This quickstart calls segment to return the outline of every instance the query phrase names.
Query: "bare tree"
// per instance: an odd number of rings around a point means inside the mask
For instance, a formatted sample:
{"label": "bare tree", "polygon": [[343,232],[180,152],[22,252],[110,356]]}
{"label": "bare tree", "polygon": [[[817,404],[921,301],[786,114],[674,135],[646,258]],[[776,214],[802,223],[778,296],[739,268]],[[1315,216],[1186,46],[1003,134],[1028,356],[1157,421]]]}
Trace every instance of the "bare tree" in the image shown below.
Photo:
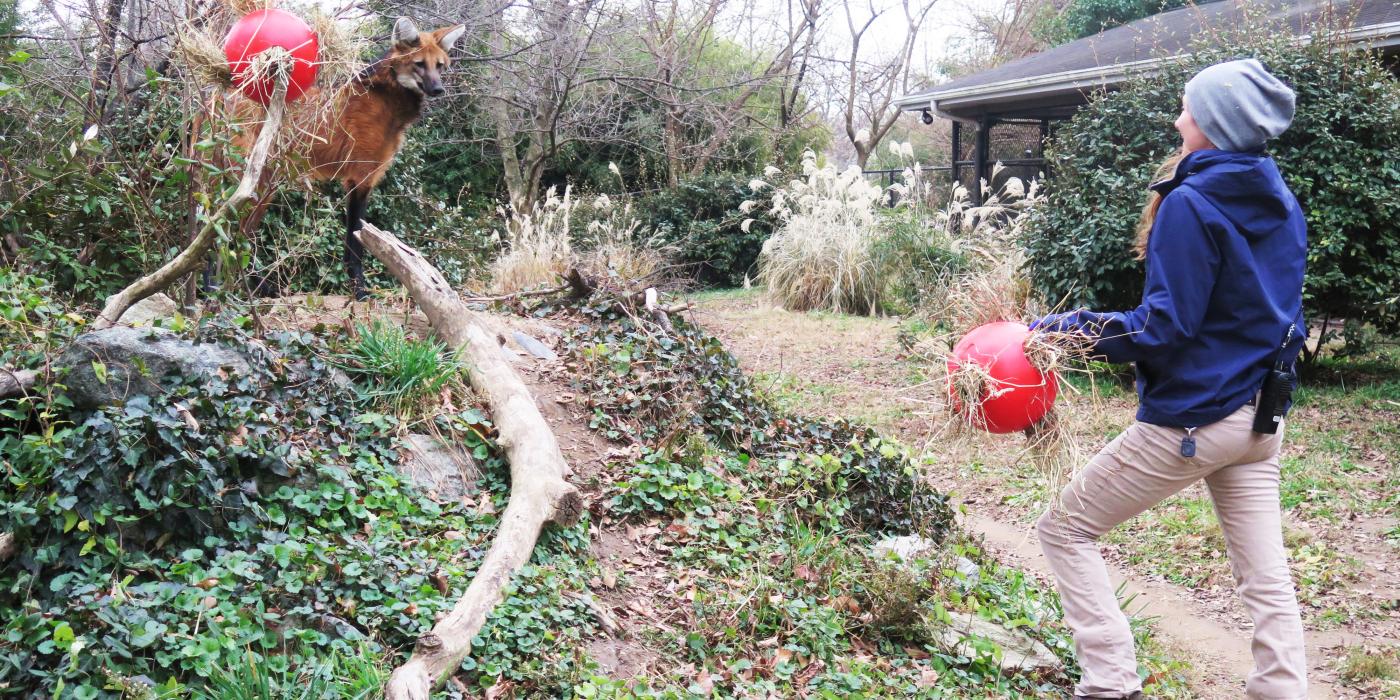
{"label": "bare tree", "polygon": [[816,59],[816,38],[818,34],[818,24],[823,8],[823,0],[787,0],[785,12],[790,35],[803,34],[802,43],[796,54],[790,70],[784,74],[780,86],[780,109],[778,127],[778,139],[786,134],[794,125],[798,124],[809,114],[814,111],[813,107],[802,104],[804,82],[812,72],[812,65]]}
{"label": "bare tree", "polygon": [[858,0],[845,0],[844,6],[851,42],[845,62],[845,94],[842,98],[844,133],[856,152],[857,165],[864,167],[871,154],[901,115],[899,108],[893,105],[894,99],[911,90],[916,74],[912,69],[912,59],[923,23],[938,0],[900,0],[902,40],[894,52],[883,57],[873,56],[874,48],[866,41],[869,32],[881,16],[892,9],[888,5],[877,7],[874,0],[868,0],[864,12],[853,8]]}
{"label": "bare tree", "polygon": [[537,198],[545,169],[564,146],[575,141],[599,138],[616,130],[616,118],[603,107],[609,102],[605,89],[585,92],[588,74],[598,61],[599,49],[606,30],[597,0],[528,0],[514,16],[508,7],[495,15],[488,40],[489,56],[477,84],[470,89],[471,96],[480,100],[490,120],[501,161],[510,203],[516,211],[526,211]]}
{"label": "bare tree", "polygon": [[968,11],[959,15],[963,35],[960,41],[949,47],[951,51],[940,64],[941,73],[954,77],[973,73],[1033,54],[1045,48],[1045,42],[1036,37],[1032,29],[1037,22],[1058,12],[1055,0],[1009,0],[989,9]]}
{"label": "bare tree", "polygon": [[[610,51],[610,71],[595,78],[621,84],[640,97],[657,118],[659,151],[646,142],[646,134],[632,134],[630,146],[659,153],[664,161],[667,184],[674,187],[683,178],[697,176],[712,166],[717,158],[731,156],[745,134],[768,131],[780,138],[782,130],[810,111],[797,96],[816,30],[816,12],[822,0],[788,0],[802,6],[802,19],[780,26],[780,17],[740,7],[739,20],[725,17],[738,3],[733,0],[643,0],[635,7],[627,7],[613,19],[636,33],[618,50]],[[761,110],[755,108],[756,99],[771,87],[777,91]],[[745,31],[751,40],[744,45],[727,38]],[[757,37],[753,24],[764,23],[763,35]],[[794,76],[795,58],[801,56],[799,74]],[[629,50],[634,47],[643,54],[640,60]],[[760,147],[767,139],[755,140]]]}

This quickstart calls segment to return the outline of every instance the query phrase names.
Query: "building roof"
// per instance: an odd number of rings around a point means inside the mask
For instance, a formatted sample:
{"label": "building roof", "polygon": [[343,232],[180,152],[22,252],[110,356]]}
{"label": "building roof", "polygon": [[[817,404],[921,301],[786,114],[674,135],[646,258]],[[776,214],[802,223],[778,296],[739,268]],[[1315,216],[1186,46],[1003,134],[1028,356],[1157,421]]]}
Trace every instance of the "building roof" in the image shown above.
{"label": "building roof", "polygon": [[1310,28],[1330,17],[1338,17],[1347,41],[1383,49],[1400,49],[1400,4],[1393,0],[1225,0],[1180,8],[1146,18],[902,97],[895,103],[907,112],[928,109],[951,119],[972,120],[987,116],[1002,118],[1057,118],[1071,115],[1095,89],[1113,87],[1134,73],[1150,69],[1188,51],[1192,44],[1212,32],[1257,23],[1276,26],[1306,40]]}

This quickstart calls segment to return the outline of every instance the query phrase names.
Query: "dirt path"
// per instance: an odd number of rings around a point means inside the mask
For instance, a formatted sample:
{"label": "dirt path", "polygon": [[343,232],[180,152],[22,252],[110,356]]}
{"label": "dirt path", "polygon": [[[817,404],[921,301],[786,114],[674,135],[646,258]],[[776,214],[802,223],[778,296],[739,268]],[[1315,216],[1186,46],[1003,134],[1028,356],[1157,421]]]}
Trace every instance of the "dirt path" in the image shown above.
{"label": "dirt path", "polygon": [[[1027,571],[1048,580],[1048,568],[1023,513],[1006,503],[1015,499],[1014,484],[1007,486],[976,473],[976,464],[1018,459],[1019,441],[1004,439],[999,443],[984,441],[961,453],[941,440],[940,384],[931,380],[918,364],[899,357],[898,320],[792,313],[777,309],[753,293],[701,297],[698,301],[694,319],[717,335],[759,382],[799,411],[810,415],[839,416],[865,420],[940,458],[931,477],[941,486],[959,495],[968,509],[967,528],[984,536],[988,547]],[[1248,626],[1242,609],[1230,591],[1193,591],[1119,564],[1112,571],[1116,580],[1125,581],[1127,595],[1136,595],[1132,610],[1159,619],[1155,626],[1171,652],[1193,664],[1192,689],[1203,699],[1242,697],[1242,681],[1252,667]],[[1366,643],[1394,642],[1395,630],[1378,637],[1374,628],[1350,625],[1340,630],[1309,630],[1312,698],[1362,697],[1336,683],[1335,659],[1342,647]],[[1091,442],[1105,438],[1131,421],[1132,403],[1119,398],[1098,425],[1080,426]],[[957,466],[973,462],[973,474]],[[1369,554],[1358,547],[1357,556]]]}

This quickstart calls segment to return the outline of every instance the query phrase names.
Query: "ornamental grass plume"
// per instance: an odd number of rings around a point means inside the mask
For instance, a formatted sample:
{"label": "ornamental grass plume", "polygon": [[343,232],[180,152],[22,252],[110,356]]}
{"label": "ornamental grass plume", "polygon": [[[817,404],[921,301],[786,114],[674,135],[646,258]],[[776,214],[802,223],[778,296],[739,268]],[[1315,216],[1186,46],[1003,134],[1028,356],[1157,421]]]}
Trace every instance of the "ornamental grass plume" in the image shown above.
{"label": "ornamental grass plume", "polygon": [[808,150],[801,161],[804,177],[776,187],[760,179],[749,183],[754,192],[773,186],[772,208],[782,224],[764,244],[759,260],[759,280],[781,306],[792,311],[828,310],[840,313],[872,314],[878,310],[884,285],[873,249],[879,233],[877,209],[884,192],[867,181],[857,166],[839,172],[833,165],[818,165],[816,155]]}
{"label": "ornamental grass plume", "polygon": [[578,204],[573,195],[571,186],[566,186],[561,197],[556,187],[550,187],[542,200],[535,202],[529,211],[523,212],[498,208],[498,213],[506,223],[504,237],[497,231],[497,238],[504,238],[508,251],[490,265],[491,284],[493,291],[503,294],[515,293],[554,283],[567,273],[573,257],[570,229],[571,219]]}

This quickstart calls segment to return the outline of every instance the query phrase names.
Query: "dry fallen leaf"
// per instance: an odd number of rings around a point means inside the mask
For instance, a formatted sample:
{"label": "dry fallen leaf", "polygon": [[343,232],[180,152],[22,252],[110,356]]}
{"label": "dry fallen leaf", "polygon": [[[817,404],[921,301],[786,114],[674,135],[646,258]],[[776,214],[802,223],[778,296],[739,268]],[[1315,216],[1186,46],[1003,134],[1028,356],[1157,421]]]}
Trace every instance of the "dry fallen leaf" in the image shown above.
{"label": "dry fallen leaf", "polygon": [[931,668],[926,668],[921,671],[917,684],[921,688],[930,688],[935,686],[940,677],[937,671]]}
{"label": "dry fallen leaf", "polygon": [[483,497],[476,508],[478,514],[487,515],[493,514],[496,512],[491,497]]}
{"label": "dry fallen leaf", "polygon": [[713,689],[714,682],[708,671],[702,669],[696,676],[694,685],[699,688],[701,692],[707,695],[711,693]]}
{"label": "dry fallen leaf", "polygon": [[183,403],[176,403],[174,407],[182,418],[187,426],[191,431],[198,432],[200,429],[200,425],[187,406]]}
{"label": "dry fallen leaf", "polygon": [[793,681],[794,685],[799,689],[805,689],[808,683],[825,669],[825,663],[820,660],[814,660],[806,666],[794,676]]}
{"label": "dry fallen leaf", "polygon": [[860,613],[860,606],[852,597],[843,594],[831,600],[831,606],[838,611],[844,611],[854,615]]}

